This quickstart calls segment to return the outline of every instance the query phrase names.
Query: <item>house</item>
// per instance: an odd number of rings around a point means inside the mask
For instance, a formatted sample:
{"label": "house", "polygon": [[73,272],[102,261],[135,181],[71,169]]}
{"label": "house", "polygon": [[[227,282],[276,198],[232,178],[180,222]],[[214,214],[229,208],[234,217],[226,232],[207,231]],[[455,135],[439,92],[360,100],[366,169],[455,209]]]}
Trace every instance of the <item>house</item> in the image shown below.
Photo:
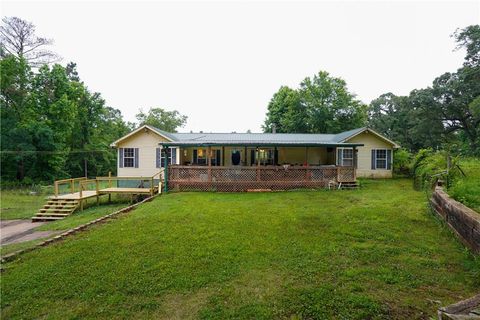
{"label": "house", "polygon": [[357,177],[382,178],[392,178],[393,150],[399,147],[396,143],[367,127],[347,131],[337,134],[238,133],[170,133],[148,125],[144,125],[112,143],[111,146],[118,150],[118,164],[117,175],[127,177],[152,176],[164,167],[167,188],[234,191],[261,187],[277,189],[324,186],[330,183],[354,183]]}

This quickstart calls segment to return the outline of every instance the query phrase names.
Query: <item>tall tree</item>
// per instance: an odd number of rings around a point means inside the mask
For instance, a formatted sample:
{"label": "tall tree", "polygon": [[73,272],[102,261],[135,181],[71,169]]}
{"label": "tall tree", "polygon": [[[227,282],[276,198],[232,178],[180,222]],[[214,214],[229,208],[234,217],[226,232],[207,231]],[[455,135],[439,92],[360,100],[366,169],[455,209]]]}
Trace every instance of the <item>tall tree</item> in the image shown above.
{"label": "tall tree", "polygon": [[25,59],[31,66],[36,67],[46,64],[56,62],[60,60],[59,56],[55,53],[45,48],[53,44],[53,40],[35,35],[35,26],[31,23],[17,17],[4,17],[2,20],[2,24],[0,27],[0,41],[3,54],[10,54],[16,57]]}
{"label": "tall tree", "polygon": [[164,130],[168,132],[176,132],[177,128],[184,126],[187,120],[187,116],[182,115],[176,110],[171,111],[167,111],[162,108],[150,108],[146,114],[141,108],[136,118],[140,125],[144,125],[145,124],[153,126],[159,129]]}
{"label": "tall tree", "polygon": [[275,127],[276,132],[283,133],[299,133],[308,131],[307,124],[307,115],[306,108],[301,103],[301,98],[299,92],[283,85],[273,96],[269,103],[267,115],[263,128],[264,132],[272,132]]}
{"label": "tall tree", "polygon": [[326,71],[322,71],[310,78],[308,77],[302,81],[298,90],[293,90],[287,87],[281,87],[279,91],[273,96],[269,104],[265,122],[263,127],[265,131],[271,131],[273,123],[282,132],[336,133],[360,127],[366,124],[367,116],[367,106],[357,99],[354,94],[349,92],[345,81],[339,78],[331,77]]}

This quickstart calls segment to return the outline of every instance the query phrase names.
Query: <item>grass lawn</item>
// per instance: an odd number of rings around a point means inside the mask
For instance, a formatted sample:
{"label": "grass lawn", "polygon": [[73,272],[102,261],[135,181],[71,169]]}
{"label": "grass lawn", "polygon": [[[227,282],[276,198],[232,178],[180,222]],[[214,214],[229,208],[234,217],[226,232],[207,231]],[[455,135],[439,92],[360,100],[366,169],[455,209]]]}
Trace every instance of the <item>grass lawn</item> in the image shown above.
{"label": "grass lawn", "polygon": [[40,208],[45,204],[47,195],[42,193],[30,195],[28,190],[1,190],[0,195],[0,217],[2,220],[13,219],[28,219],[32,217],[37,211]]}
{"label": "grass lawn", "polygon": [[427,209],[425,194],[413,190],[410,180],[390,180],[386,181],[365,181],[363,189],[356,191],[308,191],[236,194],[208,193],[174,193],[162,196],[115,220],[98,226],[59,243],[25,254],[18,260],[5,264],[1,282],[2,296],[2,318],[138,318],[269,319],[273,318],[302,319],[350,318],[355,319],[425,319],[435,316],[437,299],[444,306],[477,293],[480,287],[480,261],[468,253],[445,227],[441,225]]}

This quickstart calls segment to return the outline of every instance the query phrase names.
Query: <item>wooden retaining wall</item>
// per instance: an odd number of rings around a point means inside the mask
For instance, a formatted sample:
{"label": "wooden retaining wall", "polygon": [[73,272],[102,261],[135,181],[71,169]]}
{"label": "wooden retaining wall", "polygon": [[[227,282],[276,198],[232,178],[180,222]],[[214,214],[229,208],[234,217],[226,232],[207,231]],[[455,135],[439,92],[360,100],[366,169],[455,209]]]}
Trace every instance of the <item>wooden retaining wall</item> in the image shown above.
{"label": "wooden retaining wall", "polygon": [[441,219],[445,221],[463,243],[475,253],[480,255],[480,214],[449,197],[442,187],[437,186],[434,191],[430,200],[433,209]]}

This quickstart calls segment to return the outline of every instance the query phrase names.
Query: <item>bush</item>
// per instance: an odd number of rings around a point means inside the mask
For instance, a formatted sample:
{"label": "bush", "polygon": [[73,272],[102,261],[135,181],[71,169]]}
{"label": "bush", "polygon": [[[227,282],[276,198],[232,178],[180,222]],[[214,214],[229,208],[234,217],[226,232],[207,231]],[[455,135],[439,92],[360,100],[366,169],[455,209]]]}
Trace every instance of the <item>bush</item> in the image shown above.
{"label": "bush", "polygon": [[403,149],[399,149],[395,150],[393,160],[393,170],[395,174],[400,175],[407,176],[411,174],[411,170],[412,160],[413,157],[411,153],[405,149],[401,148]]}
{"label": "bush", "polygon": [[[458,165],[460,173],[453,180],[447,191],[454,199],[463,203],[467,206],[479,212],[480,212],[480,158],[465,158],[459,160]],[[461,173],[465,173],[465,176]]]}

